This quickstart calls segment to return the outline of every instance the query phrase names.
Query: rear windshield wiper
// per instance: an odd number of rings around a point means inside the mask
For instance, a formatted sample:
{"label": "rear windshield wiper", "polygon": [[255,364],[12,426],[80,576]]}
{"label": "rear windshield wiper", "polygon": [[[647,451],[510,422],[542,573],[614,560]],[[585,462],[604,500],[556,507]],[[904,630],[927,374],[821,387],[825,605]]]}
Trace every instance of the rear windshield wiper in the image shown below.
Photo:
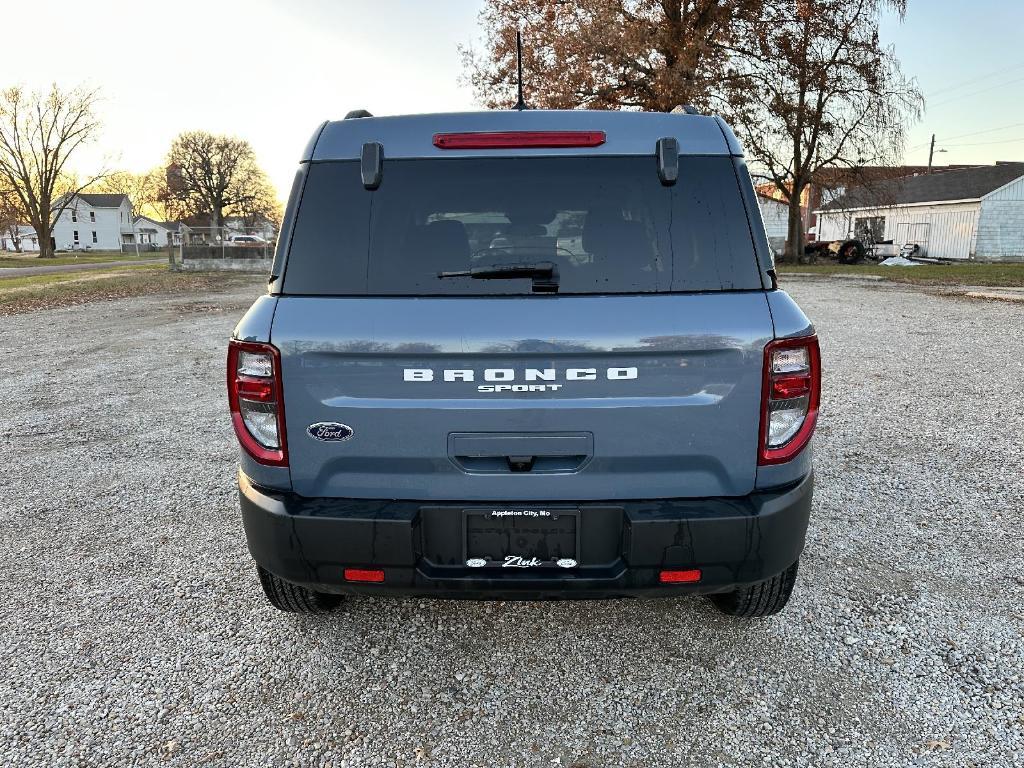
{"label": "rear windshield wiper", "polygon": [[439,272],[438,278],[468,277],[474,279],[509,279],[532,278],[532,291],[553,293],[558,291],[558,273],[556,265],[551,262],[528,263],[497,265],[474,267],[466,270]]}

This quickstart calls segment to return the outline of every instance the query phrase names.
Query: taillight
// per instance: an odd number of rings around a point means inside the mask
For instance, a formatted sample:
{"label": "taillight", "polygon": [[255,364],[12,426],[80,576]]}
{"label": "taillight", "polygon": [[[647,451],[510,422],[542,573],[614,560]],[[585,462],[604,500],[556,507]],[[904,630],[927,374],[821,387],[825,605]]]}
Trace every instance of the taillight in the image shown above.
{"label": "taillight", "polygon": [[791,460],[806,447],[812,436],[817,418],[820,396],[820,356],[817,336],[772,341],[765,347],[762,399],[762,410],[759,437],[759,465],[777,464]]}
{"label": "taillight", "polygon": [[243,449],[258,463],[282,467],[288,465],[281,379],[280,353],[270,344],[235,341],[229,343],[227,365],[227,379],[230,409],[235,432]]}
{"label": "taillight", "polygon": [[489,149],[597,147],[605,143],[605,133],[601,131],[510,131],[504,132],[440,133],[433,135],[433,144],[440,149]]}

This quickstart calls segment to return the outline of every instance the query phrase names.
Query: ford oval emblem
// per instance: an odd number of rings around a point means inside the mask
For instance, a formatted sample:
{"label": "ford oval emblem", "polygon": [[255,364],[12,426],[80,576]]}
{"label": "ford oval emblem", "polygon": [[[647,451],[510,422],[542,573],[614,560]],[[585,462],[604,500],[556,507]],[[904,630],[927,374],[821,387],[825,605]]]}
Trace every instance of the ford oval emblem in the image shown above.
{"label": "ford oval emblem", "polygon": [[353,430],[348,426],[344,424],[333,422],[319,422],[310,425],[307,429],[307,433],[313,438],[322,441],[337,442],[349,440],[353,435]]}

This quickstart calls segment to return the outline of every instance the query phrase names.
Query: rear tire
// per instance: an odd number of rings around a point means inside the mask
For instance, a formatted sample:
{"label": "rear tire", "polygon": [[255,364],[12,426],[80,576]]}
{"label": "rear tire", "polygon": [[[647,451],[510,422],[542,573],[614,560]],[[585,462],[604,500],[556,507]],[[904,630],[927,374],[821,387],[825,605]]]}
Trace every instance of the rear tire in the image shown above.
{"label": "rear tire", "polygon": [[339,595],[316,592],[283,580],[257,565],[257,570],[260,582],[267,599],[275,608],[286,612],[306,614],[321,614],[326,613],[337,607],[343,601],[343,596]]}
{"label": "rear tire", "polygon": [[725,593],[709,595],[710,599],[720,611],[728,615],[747,618],[757,618],[771,616],[782,610],[788,602],[793,591],[799,563],[799,560],[781,573],[769,579]]}

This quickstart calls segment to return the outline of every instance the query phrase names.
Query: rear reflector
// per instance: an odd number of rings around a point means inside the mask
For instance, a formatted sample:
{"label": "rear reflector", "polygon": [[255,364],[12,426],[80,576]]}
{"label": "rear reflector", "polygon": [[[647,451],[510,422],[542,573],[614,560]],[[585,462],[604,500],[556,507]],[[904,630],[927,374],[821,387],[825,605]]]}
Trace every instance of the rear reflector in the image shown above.
{"label": "rear reflector", "polygon": [[272,380],[263,380],[252,378],[247,378],[239,375],[236,381],[238,396],[243,399],[264,402],[268,402],[273,401],[275,395]]}
{"label": "rear reflector", "polygon": [[385,572],[381,569],[366,569],[346,568],[344,571],[344,577],[346,581],[379,583],[385,581]]}
{"label": "rear reflector", "polygon": [[810,393],[810,376],[791,376],[773,378],[772,383],[772,399],[774,400],[801,397]]}
{"label": "rear reflector", "polygon": [[689,569],[687,570],[660,570],[659,579],[660,583],[695,583],[701,581],[702,573],[700,569]]}
{"label": "rear reflector", "polygon": [[433,144],[440,149],[495,149],[596,147],[605,143],[605,133],[601,131],[522,131],[512,132],[439,133],[433,136]]}

